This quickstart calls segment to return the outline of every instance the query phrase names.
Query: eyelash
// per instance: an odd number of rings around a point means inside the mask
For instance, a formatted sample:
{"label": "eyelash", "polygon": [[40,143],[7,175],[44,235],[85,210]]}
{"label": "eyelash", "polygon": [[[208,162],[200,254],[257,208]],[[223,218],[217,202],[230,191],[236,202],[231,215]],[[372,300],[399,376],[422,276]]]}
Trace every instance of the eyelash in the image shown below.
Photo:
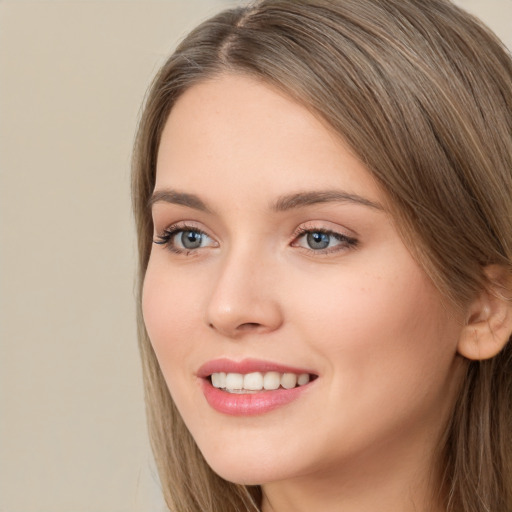
{"label": "eyelash", "polygon": [[163,233],[157,236],[157,240],[152,240],[155,244],[164,246],[173,253],[188,256],[198,250],[196,249],[181,249],[176,247],[172,242],[173,238],[178,234],[182,232],[192,232],[210,238],[205,232],[194,226],[183,224],[174,224],[165,229]]}
{"label": "eyelash", "polygon": [[[314,255],[325,255],[339,252],[354,248],[358,245],[359,241],[357,239],[335,231],[323,228],[309,227],[299,227],[293,236],[292,246],[298,247]],[[333,247],[322,249],[316,249],[301,247],[297,245],[297,241],[303,237],[304,237],[310,234],[323,234],[336,239],[340,244]]]}
{"label": "eyelash", "polygon": [[[290,244],[292,247],[296,247],[315,255],[325,255],[342,251],[354,248],[359,244],[358,240],[338,232],[322,228],[308,227],[299,227],[296,231]],[[187,232],[192,232],[210,238],[207,233],[196,227],[184,224],[175,224],[165,229],[163,233],[157,236],[157,240],[153,240],[154,243],[165,247],[172,252],[176,254],[188,256],[196,252],[200,248],[190,249],[185,249],[177,248],[173,243],[173,238],[180,233]],[[340,244],[333,247],[322,249],[315,249],[298,246],[298,240],[310,234],[324,234],[337,240]]]}

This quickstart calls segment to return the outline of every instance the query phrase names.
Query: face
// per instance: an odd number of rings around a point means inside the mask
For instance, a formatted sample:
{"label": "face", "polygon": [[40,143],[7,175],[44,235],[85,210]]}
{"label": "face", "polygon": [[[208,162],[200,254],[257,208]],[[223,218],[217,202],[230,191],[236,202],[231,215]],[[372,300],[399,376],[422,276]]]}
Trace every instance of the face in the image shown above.
{"label": "face", "polygon": [[165,126],[158,155],[156,186],[152,201],[154,240],[143,292],[143,312],[149,336],[174,401],[209,465],[224,478],[241,483],[263,484],[342,472],[356,474],[363,460],[366,468],[391,468],[402,462],[417,469],[432,451],[452,405],[458,377],[456,349],[462,321],[443,305],[442,297],[404,245],[385,206],[386,198],[364,166],[331,129],[300,105],[265,84],[246,77],[226,75],[191,87],[176,103]]}

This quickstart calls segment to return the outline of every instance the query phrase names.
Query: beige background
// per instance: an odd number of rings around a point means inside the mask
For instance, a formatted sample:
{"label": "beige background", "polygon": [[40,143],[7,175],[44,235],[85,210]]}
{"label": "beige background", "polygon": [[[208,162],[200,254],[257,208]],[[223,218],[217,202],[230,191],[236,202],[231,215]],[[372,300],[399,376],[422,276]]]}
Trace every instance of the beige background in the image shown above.
{"label": "beige background", "polygon": [[[101,1],[11,1],[0,1],[0,441],[0,512],[160,512],[163,508],[147,442],[135,333],[133,295],[134,242],[129,199],[129,159],[139,106],[151,77],[173,46],[196,22],[235,0]],[[459,0],[459,4],[481,16],[512,48],[512,0]]]}

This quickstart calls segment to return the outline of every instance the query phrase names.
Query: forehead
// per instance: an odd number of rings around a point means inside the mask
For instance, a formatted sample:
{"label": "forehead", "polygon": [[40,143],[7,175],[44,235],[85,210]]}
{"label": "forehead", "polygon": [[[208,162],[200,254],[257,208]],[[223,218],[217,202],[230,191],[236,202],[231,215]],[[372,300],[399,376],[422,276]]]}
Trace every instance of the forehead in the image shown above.
{"label": "forehead", "polygon": [[[176,102],[165,125],[158,154],[156,188],[176,188],[210,195],[224,188],[229,192],[237,191],[241,196],[260,190],[264,184],[272,184],[271,189],[276,195],[289,193],[291,189],[302,190],[340,188],[350,193],[360,194],[378,203],[382,198],[382,194],[371,175],[338,134],[305,107],[266,83],[241,75],[223,75],[190,87]],[[234,200],[229,194],[225,199]]]}

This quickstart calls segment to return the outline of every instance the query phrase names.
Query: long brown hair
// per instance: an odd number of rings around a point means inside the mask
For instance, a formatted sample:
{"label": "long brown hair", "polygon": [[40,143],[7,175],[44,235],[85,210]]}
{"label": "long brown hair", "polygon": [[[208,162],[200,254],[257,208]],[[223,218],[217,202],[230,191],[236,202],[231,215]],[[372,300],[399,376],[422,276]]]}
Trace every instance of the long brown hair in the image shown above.
{"label": "long brown hair", "polygon": [[[163,127],[177,98],[192,85],[221,73],[242,73],[265,81],[285,92],[328,122],[353,149],[387,194],[402,237],[420,264],[451,303],[462,306],[488,285],[483,268],[496,263],[510,271],[512,258],[512,60],[501,42],[481,23],[446,0],[265,0],[228,10],[201,24],[183,41],[158,74],[147,97],[135,147],[133,171],[133,199],[139,247],[139,338],[143,364],[150,437],[168,507],[178,512],[237,512],[259,510],[261,494],[259,487],[246,487],[224,481],[207,466],[171,399],[144,328],[140,305],[140,294],[151,248],[152,222],[147,202],[154,188],[158,148]],[[493,360],[467,363],[467,374],[442,446],[446,510],[460,512],[512,512],[512,354],[509,343]]]}

